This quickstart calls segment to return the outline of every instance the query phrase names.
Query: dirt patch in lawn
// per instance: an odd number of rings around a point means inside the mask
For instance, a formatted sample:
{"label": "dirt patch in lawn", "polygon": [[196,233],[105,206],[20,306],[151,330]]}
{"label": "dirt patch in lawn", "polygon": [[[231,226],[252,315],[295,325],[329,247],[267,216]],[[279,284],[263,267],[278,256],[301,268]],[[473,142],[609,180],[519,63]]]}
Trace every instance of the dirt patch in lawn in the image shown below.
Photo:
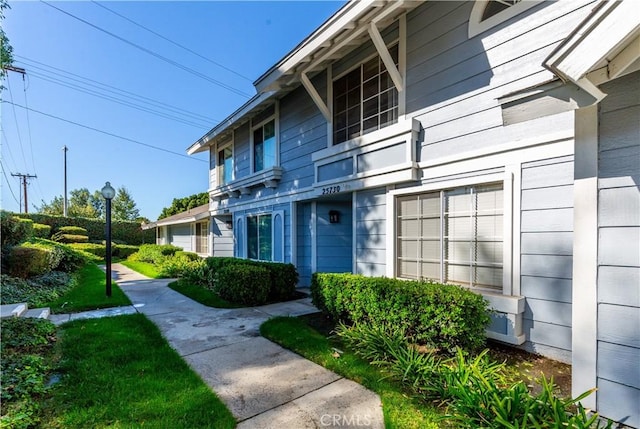
{"label": "dirt patch in lawn", "polygon": [[[541,389],[538,381],[542,375],[549,379],[553,378],[553,382],[557,387],[560,397],[571,397],[571,365],[495,342],[489,341],[487,346],[490,350],[491,357],[499,362],[505,362],[514,381],[519,379],[525,382],[533,394],[539,393]],[[315,313],[301,317],[312,327],[327,337],[332,334],[335,326],[331,319],[321,313]]]}

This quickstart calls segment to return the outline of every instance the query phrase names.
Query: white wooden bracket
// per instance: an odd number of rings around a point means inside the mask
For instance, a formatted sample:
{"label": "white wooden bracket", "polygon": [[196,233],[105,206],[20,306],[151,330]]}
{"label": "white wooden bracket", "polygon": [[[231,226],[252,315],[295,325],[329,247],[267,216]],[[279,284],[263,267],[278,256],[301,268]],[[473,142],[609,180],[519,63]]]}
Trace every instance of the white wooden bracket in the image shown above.
{"label": "white wooden bracket", "polygon": [[391,56],[383,39],[376,25],[372,22],[368,27],[368,31],[372,41],[386,68],[396,88],[399,92],[403,91],[404,84],[403,79]]}
{"label": "white wooden bracket", "polygon": [[306,74],[307,73],[303,72],[300,77],[301,82],[312,99],[326,120],[327,122],[331,122],[332,118],[329,109]]}

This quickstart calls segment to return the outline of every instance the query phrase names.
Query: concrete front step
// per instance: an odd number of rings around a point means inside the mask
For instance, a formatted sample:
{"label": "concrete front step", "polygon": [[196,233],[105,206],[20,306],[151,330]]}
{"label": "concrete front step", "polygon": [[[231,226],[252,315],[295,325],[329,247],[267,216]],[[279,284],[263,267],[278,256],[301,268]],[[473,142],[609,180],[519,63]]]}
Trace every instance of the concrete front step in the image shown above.
{"label": "concrete front step", "polygon": [[13,304],[6,304],[0,306],[0,318],[19,317],[40,318],[44,319],[48,319],[50,314],[50,309],[48,308],[28,309],[27,303],[15,303]]}

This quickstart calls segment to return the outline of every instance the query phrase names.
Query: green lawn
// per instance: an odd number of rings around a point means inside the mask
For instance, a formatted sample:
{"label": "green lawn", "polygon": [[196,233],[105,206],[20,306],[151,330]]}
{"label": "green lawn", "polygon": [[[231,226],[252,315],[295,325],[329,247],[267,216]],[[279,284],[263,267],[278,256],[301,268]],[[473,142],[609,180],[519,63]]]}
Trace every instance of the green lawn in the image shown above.
{"label": "green lawn", "polygon": [[162,278],[159,271],[155,265],[151,263],[145,262],[126,260],[124,260],[119,263],[147,277],[155,279]]}
{"label": "green lawn", "polygon": [[51,309],[53,313],[64,313],[75,312],[126,305],[131,305],[130,301],[114,281],[112,284],[112,297],[106,297],[106,273],[93,263],[87,263],[77,271],[74,274],[75,287],[59,298],[47,304]]}
{"label": "green lawn", "polygon": [[168,287],[204,305],[217,308],[240,308],[244,307],[243,305],[230,302],[222,298],[212,291],[203,287],[189,283],[183,280],[179,280],[174,282],[169,283]]}
{"label": "green lawn", "polygon": [[[386,428],[401,428],[405,429],[420,428],[441,428],[444,422],[439,422],[443,415],[434,407],[428,407],[421,404],[399,385],[388,379],[384,373],[345,348],[336,338],[328,338],[312,328],[300,318],[290,317],[278,317],[265,322],[261,327],[261,334],[267,338],[297,353],[310,360],[343,376],[359,383],[380,395],[382,401]],[[335,349],[339,350],[344,353],[338,353]]]}
{"label": "green lawn", "polygon": [[156,326],[140,314],[107,318],[75,321],[63,325],[61,329],[59,349],[61,356],[61,382],[53,387],[48,399],[43,402],[43,417],[41,427],[58,428],[131,428],[135,427],[156,428],[235,428],[235,420],[227,408],[165,341]]}

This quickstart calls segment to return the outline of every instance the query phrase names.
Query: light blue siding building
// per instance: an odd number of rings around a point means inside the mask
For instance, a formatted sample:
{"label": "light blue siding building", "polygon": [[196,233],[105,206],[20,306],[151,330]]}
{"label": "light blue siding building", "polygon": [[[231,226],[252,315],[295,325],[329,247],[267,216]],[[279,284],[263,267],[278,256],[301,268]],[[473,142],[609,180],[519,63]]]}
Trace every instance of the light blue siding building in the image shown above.
{"label": "light blue siding building", "polygon": [[573,364],[575,394],[597,386],[600,390],[586,400],[588,406],[628,425],[640,427],[640,86],[640,16],[631,1],[368,1],[349,2],[255,82],[257,95],[188,148],[188,153],[210,152],[209,214],[213,222],[231,227],[233,256],[293,263],[299,271],[301,285],[307,287],[313,272],[347,272],[412,279],[425,278],[462,285],[485,296],[497,313],[487,334],[491,338]]}

